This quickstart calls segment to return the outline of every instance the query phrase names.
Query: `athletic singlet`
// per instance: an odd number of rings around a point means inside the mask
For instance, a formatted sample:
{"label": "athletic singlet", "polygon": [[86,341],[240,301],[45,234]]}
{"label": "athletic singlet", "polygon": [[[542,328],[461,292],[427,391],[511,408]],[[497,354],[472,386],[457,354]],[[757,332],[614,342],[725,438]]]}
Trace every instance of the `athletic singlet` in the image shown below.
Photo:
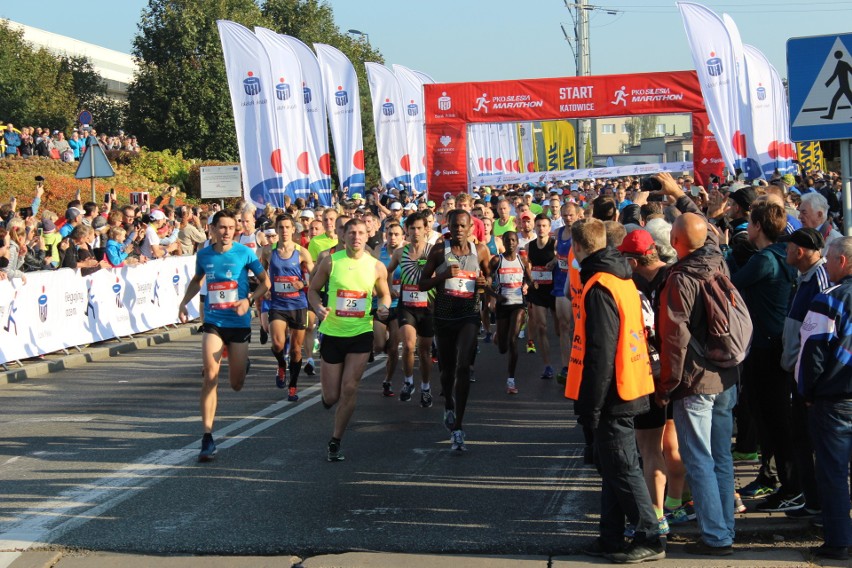
{"label": "athletic singlet", "polygon": [[238,243],[233,243],[229,251],[218,253],[212,245],[197,252],[195,274],[206,278],[206,298],[204,306],[204,321],[222,328],[247,328],[251,326],[251,311],[239,317],[233,309],[239,301],[248,297],[249,292],[248,271],[261,275],[264,269],[252,250]]}
{"label": "athletic singlet", "polygon": [[546,268],[546,265],[552,261],[554,257],[554,243],[553,239],[549,239],[542,249],[538,248],[537,239],[532,241],[528,245],[528,260],[530,264],[531,277],[534,283],[538,283],[538,288],[530,288],[531,293],[550,295],[552,287],[554,283],[554,270]]}
{"label": "athletic singlet", "polygon": [[376,259],[365,251],[359,259],[349,257],[345,249],[331,255],[332,264],[328,282],[328,296],[327,305],[329,312],[318,328],[321,333],[337,337],[352,337],[373,331],[373,322],[369,308],[371,303],[376,279],[375,272]]}
{"label": "athletic singlet", "polygon": [[399,265],[401,285],[402,290],[401,297],[403,306],[408,309],[429,309],[435,297],[435,290],[425,291],[419,291],[419,284],[422,274],[422,270],[432,246],[427,243],[421,256],[417,258],[411,258],[409,254],[411,248],[410,244],[404,246]]}
{"label": "athletic singlet", "polygon": [[444,260],[435,273],[441,273],[449,269],[448,260],[455,259],[458,263],[460,271],[458,276],[439,283],[437,287],[434,303],[434,319],[457,320],[480,317],[476,292],[476,279],[480,273],[477,249],[473,243],[467,242],[470,251],[467,255],[457,256],[452,252],[449,239],[444,241]]}
{"label": "athletic singlet", "polygon": [[[379,252],[379,260],[384,264],[386,268],[390,265],[392,255],[388,251],[387,244],[383,244]],[[394,289],[396,289],[398,295],[401,295],[400,280],[400,266],[398,265],[395,270],[392,277],[392,284]],[[390,307],[393,308],[397,307],[398,303],[398,298],[393,298]],[[373,308],[376,309],[378,300],[374,296],[372,304]]]}
{"label": "athletic singlet", "polygon": [[498,250],[496,241],[496,237],[492,234],[486,246],[487,246],[489,252],[492,256],[496,256],[498,254]]}
{"label": "athletic singlet", "polygon": [[303,278],[299,251],[295,247],[289,258],[283,260],[278,249],[271,251],[269,266],[269,274],[272,286],[271,297],[271,309],[288,311],[308,308],[305,288],[298,290],[294,288],[296,282],[303,281]]}
{"label": "athletic singlet", "polygon": [[505,297],[506,301],[497,306],[515,306],[522,307],[525,303],[525,299],[523,295],[523,286],[524,272],[522,263],[518,256],[513,260],[508,260],[504,255],[500,255],[494,279],[494,285],[496,293]]}
{"label": "athletic singlet", "polygon": [[253,233],[250,235],[246,235],[241,233],[238,238],[239,243],[251,249],[256,253],[259,247],[257,241],[257,234]]}
{"label": "athletic singlet", "polygon": [[[569,263],[568,255],[571,249],[572,241],[570,237],[570,228],[566,227],[562,227],[557,232],[557,236],[555,246],[555,253],[557,260],[557,264],[553,271],[553,286],[551,294],[556,297],[565,297],[564,291],[568,275]],[[566,229],[568,229],[568,239],[562,239]]]}
{"label": "athletic singlet", "polygon": [[526,256],[527,254],[525,247],[529,243],[535,240],[537,237],[535,233],[532,234],[532,237],[528,238],[524,237],[518,232],[517,234],[518,244],[518,254],[522,256]]}

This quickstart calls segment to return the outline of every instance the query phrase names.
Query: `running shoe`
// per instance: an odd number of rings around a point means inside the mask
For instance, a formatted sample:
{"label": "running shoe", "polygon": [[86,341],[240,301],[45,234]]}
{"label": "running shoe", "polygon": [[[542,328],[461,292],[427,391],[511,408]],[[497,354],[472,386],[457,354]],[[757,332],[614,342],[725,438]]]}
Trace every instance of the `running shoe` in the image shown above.
{"label": "running shoe", "polygon": [[690,501],[673,510],[666,510],[665,517],[670,525],[685,523],[696,519],[696,514],[694,508],[693,503]]}
{"label": "running shoe", "polygon": [[422,408],[429,408],[432,406],[433,400],[431,392],[431,389],[427,390],[421,390],[420,403]]}
{"label": "running shoe", "polygon": [[308,361],[310,362],[307,362],[304,368],[306,375],[310,376],[314,376],[315,374],[315,368],[312,362]]}
{"label": "running shoe", "polygon": [[375,361],[375,354],[371,351],[369,355],[368,362],[369,363],[371,363]]}
{"label": "running shoe", "polygon": [[789,518],[796,519],[814,519],[821,516],[822,512],[818,509],[812,509],[805,506],[801,508],[785,511],[785,515]]}
{"label": "running shoe", "polygon": [[403,386],[401,390],[399,400],[402,402],[406,402],[411,400],[413,391],[416,390],[413,383],[404,382]]}
{"label": "running shoe", "polygon": [[735,513],[744,513],[747,509],[743,502],[741,497],[739,493],[735,493],[734,499],[734,503]]}
{"label": "running shoe", "polygon": [[563,367],[559,373],[556,378],[556,382],[561,385],[565,385],[567,380],[568,369],[567,367]]}
{"label": "running shoe", "polygon": [[287,384],[286,377],[286,370],[279,367],[276,372],[275,383],[277,388],[282,389],[286,388]]}
{"label": "running shoe", "polygon": [[734,461],[749,462],[758,462],[760,458],[757,452],[749,453],[751,452],[739,452],[735,451],[731,453]]}
{"label": "running shoe", "polygon": [[547,365],[544,370],[544,371],[540,377],[540,379],[545,380],[550,380],[554,378],[554,371],[552,367],[553,366]]}
{"label": "running shoe", "polygon": [[525,337],[525,330],[523,329],[521,329],[518,334],[518,338],[520,339],[524,339]]}
{"label": "running shoe", "polygon": [[294,402],[299,400],[299,396],[295,393],[297,393],[297,388],[295,387],[289,387],[288,394],[288,401]]}
{"label": "running shoe", "polygon": [[528,354],[531,354],[536,353],[536,347],[533,341],[531,339],[527,341],[527,345],[526,350]]}
{"label": "running shoe", "polygon": [[803,508],[805,503],[803,494],[785,496],[778,493],[771,494],[756,505],[756,510],[760,512],[783,512],[795,510]]}
{"label": "running shoe", "polygon": [[208,462],[213,460],[216,453],[216,446],[211,433],[205,433],[202,438],[201,445],[201,450],[198,457],[198,462]]}
{"label": "running shoe", "polygon": [[474,383],[477,382],[477,381],[474,369],[472,368],[471,367],[469,374],[469,381],[470,383]]}
{"label": "running shoe", "polygon": [[459,429],[451,431],[451,450],[458,452],[466,451],[465,442],[465,436],[463,431]]}
{"label": "running shoe", "polygon": [[511,395],[518,394],[518,390],[515,383],[514,379],[507,379],[506,388],[506,392]]}
{"label": "running shoe", "polygon": [[341,451],[340,446],[340,441],[330,440],[328,444],[327,460],[330,462],[335,462],[344,461],[344,457]]}
{"label": "running shoe", "polygon": [[493,335],[491,332],[487,332],[484,337],[484,338],[483,342],[487,344],[492,342]]}
{"label": "running shoe", "polygon": [[383,393],[382,393],[384,397],[391,397],[395,396],[395,394],[392,389],[391,387],[391,383],[389,382],[383,382],[382,385],[383,389]]}
{"label": "running shoe", "polygon": [[754,480],[739,490],[740,495],[745,498],[751,498],[764,497],[775,493],[778,488],[764,484],[760,478]]}
{"label": "running shoe", "polygon": [[261,345],[265,345],[268,341],[268,336],[269,338],[268,332],[261,327],[260,330],[260,343]]}
{"label": "running shoe", "polygon": [[455,425],[456,417],[453,409],[449,409],[444,411],[444,415],[443,422],[445,426],[448,430],[452,432]]}

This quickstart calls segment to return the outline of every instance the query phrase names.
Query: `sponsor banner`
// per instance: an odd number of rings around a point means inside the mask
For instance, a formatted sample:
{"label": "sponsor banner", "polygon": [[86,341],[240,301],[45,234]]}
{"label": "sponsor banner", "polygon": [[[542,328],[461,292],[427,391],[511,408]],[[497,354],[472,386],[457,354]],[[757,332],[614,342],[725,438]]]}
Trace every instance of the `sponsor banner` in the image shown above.
{"label": "sponsor banner", "polygon": [[517,136],[517,130],[513,124],[501,123],[494,125],[497,131],[497,136],[499,143],[499,152],[502,163],[501,165],[504,172],[521,172],[519,148]]}
{"label": "sponsor banner", "polygon": [[734,137],[735,141],[745,141],[745,149],[734,149],[743,155],[738,157],[736,167],[743,171],[748,179],[755,179],[763,177],[759,164],[759,147],[755,139],[766,125],[765,116],[761,108],[755,108],[753,99],[749,89],[749,84],[752,78],[747,66],[744,46],[737,26],[733,19],[727,14],[723,14],[721,18],[729,34],[731,41],[732,56],[735,63],[735,71],[739,122]]}
{"label": "sponsor banner", "polygon": [[655,173],[664,172],[680,173],[693,170],[693,162],[667,162],[669,163],[647,164],[599,168],[564,170],[529,173],[510,173],[498,175],[484,175],[476,177],[473,181],[477,186],[488,185],[498,186],[507,184],[544,183],[556,181],[567,181],[632,176],[650,175]]}
{"label": "sponsor banner", "polygon": [[677,2],[683,21],[711,126],[714,133],[723,158],[730,171],[734,171],[738,161],[745,157],[747,153],[746,134],[740,130],[740,109],[736,59],[732,45],[731,35],[723,20],[714,12],[701,5],[687,2]]}
{"label": "sponsor banner", "polygon": [[825,159],[821,147],[820,142],[816,141],[810,142],[801,142],[796,144],[801,174],[806,174],[816,172],[822,172],[826,171]]}
{"label": "sponsor banner", "polygon": [[269,188],[282,187],[281,168],[276,169],[275,164],[279,148],[275,130],[272,105],[274,96],[267,87],[271,72],[270,63],[258,39],[250,30],[233,22],[220,19],[217,23],[220,34],[240,156],[244,196],[261,206],[273,200]]}
{"label": "sponsor banner", "polygon": [[525,122],[517,124],[520,152],[521,172],[532,172],[536,170],[536,155],[535,144],[534,127],[532,122]]}
{"label": "sponsor banner", "polygon": [[724,172],[725,164],[716,141],[715,137],[709,128],[709,118],[706,112],[693,112],[692,117],[693,147],[694,176],[698,184],[706,186],[710,183],[710,175],[721,179]]}
{"label": "sponsor banner", "polygon": [[331,205],[331,166],[329,150],[328,131],[326,124],[326,109],[321,70],[316,56],[310,48],[298,39],[287,35],[280,35],[281,39],[296,53],[301,67],[302,83],[295,94],[303,96],[305,122],[308,127],[306,133],[308,141],[308,171],[310,182],[310,191],[318,194],[320,202],[325,206]]}
{"label": "sponsor banner", "polygon": [[394,63],[392,67],[399,84],[403,100],[405,127],[410,159],[412,186],[418,193],[427,191],[426,177],[425,142],[425,118],[423,110],[423,85],[435,83],[433,79],[425,74]]}
{"label": "sponsor banner", "polygon": [[[692,113],[694,124],[696,114],[707,116],[696,71],[677,71],[675,72],[537,79],[528,80],[424,85],[424,105],[426,116],[427,179],[431,196],[438,199],[445,192],[457,193],[468,190],[468,163],[465,137],[468,123],[522,122],[651,114]],[[700,134],[694,134],[696,176],[709,169],[722,171],[712,160],[719,154],[712,139],[704,140],[697,137],[710,134],[705,125]]]}
{"label": "sponsor banner", "polygon": [[385,65],[367,62],[366,66],[371,94],[378,156],[383,186],[400,188],[400,184],[411,185],[411,167],[404,121],[405,107],[396,77]]}
{"label": "sponsor banner", "polygon": [[[19,279],[0,281],[0,363],[41,355],[64,349],[147,331],[177,322],[178,306],[195,271],[195,255],[161,259],[136,266],[101,270],[85,277],[69,269],[28,273],[26,285]],[[199,317],[197,296],[187,308],[192,319]]]}
{"label": "sponsor banner", "polygon": [[361,122],[360,98],[358,80],[354,67],[347,57],[334,47],[323,44],[314,44],[323,80],[323,93],[325,97],[330,128],[335,150],[338,173],[341,188],[347,188],[348,195],[363,193],[365,184],[363,141]]}
{"label": "sponsor banner", "polygon": [[494,158],[491,151],[490,130],[491,125],[483,124],[474,124],[469,126],[468,133],[469,146],[468,149],[468,157],[469,171],[475,176],[486,174],[494,174],[493,168]]}
{"label": "sponsor banner", "polygon": [[297,55],[279,34],[267,29],[258,27],[255,34],[262,48],[257,58],[265,57],[269,60],[270,71],[265,78],[264,86],[271,102],[273,122],[272,130],[275,141],[275,148],[270,157],[270,162],[278,175],[265,179],[260,183],[249,187],[249,195],[255,204],[261,206],[269,202],[279,207],[283,207],[285,195],[293,201],[298,197],[307,197],[309,193],[308,151],[309,141],[306,134],[305,105],[299,91],[302,80],[301,66]]}
{"label": "sponsor banner", "polygon": [[567,121],[551,121],[542,123],[542,130],[544,145],[544,151],[545,163],[540,166],[539,171],[551,171],[575,169],[577,165],[575,134],[574,127]]}

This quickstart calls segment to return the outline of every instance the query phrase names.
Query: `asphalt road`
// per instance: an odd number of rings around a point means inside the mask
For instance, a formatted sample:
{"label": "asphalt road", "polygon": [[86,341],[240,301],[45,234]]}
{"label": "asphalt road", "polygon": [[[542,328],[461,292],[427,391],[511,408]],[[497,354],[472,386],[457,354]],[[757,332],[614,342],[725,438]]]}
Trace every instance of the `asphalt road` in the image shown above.
{"label": "asphalt road", "polygon": [[[251,343],[253,368],[242,392],[234,393],[222,381],[216,429],[219,452],[212,464],[196,463],[201,429],[198,411],[200,336],[194,336],[0,389],[0,485],[0,550],[42,546],[123,552],[264,555],[281,554],[308,555],[358,550],[378,550],[386,552],[555,555],[574,552],[596,532],[599,480],[593,468],[582,464],[582,435],[558,384],[538,379],[542,364],[537,355],[520,354],[517,396],[505,394],[505,360],[492,344],[481,344],[465,424],[469,451],[459,456],[449,450],[449,436],[442,424],[442,398],[430,409],[380,396],[384,359],[370,365],[362,383],[355,414],[343,442],[346,462],[327,463],[325,453],[333,416],[319,404],[318,377],[302,377],[299,402],[286,402],[286,391],[274,388],[274,361],[267,346]],[[394,385],[397,392],[403,376],[398,368]]]}

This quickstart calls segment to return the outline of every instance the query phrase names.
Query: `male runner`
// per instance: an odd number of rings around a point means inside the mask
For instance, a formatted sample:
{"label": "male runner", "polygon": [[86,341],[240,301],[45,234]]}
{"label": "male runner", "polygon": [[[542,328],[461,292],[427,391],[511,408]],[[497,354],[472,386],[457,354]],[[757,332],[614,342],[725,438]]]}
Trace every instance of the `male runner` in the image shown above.
{"label": "male runner", "polygon": [[[392,301],[390,305],[389,316],[386,320],[379,318],[373,318],[374,345],[373,354],[385,352],[387,356],[385,378],[383,382],[383,396],[388,397],[394,396],[391,382],[398,362],[399,326],[396,317],[396,312],[400,291],[400,275],[398,268],[393,271],[389,270],[389,285]],[[390,265],[392,257],[402,244],[404,239],[402,227],[395,221],[388,221],[385,227],[385,242],[378,249],[373,251],[375,257],[387,267]],[[401,402],[410,400],[413,387],[404,383],[400,396]],[[377,300],[374,296],[373,310],[376,309]]]}
{"label": "male runner", "polygon": [[555,305],[555,300],[552,294],[553,284],[553,277],[554,241],[550,237],[550,219],[544,214],[538,214],[535,220],[535,232],[537,237],[527,244],[527,258],[530,264],[532,284],[527,295],[529,316],[528,327],[530,339],[536,346],[544,364],[544,370],[540,379],[552,379],[555,374],[550,362],[549,343],[547,332],[547,320],[554,313]]}
{"label": "male runner", "polygon": [[[188,319],[186,304],[199,292],[202,279],[206,278],[207,295],[204,307],[204,319],[202,341],[203,373],[204,378],[201,393],[201,413],[204,432],[198,461],[204,462],[212,460],[216,452],[216,446],[212,434],[217,404],[218,375],[224,347],[229,347],[229,378],[232,389],[238,391],[242,389],[248,369],[248,344],[251,333],[251,307],[257,297],[262,297],[270,287],[268,275],[252,250],[234,241],[237,223],[235,214],[229,211],[220,211],[214,216],[213,229],[217,236],[216,243],[199,251],[196,256],[196,271],[179,306],[178,319],[184,324]],[[253,297],[249,290],[248,271],[255,274],[258,284]]]}
{"label": "male runner", "polygon": [[[384,265],[366,252],[367,231],[363,220],[350,219],[344,227],[344,249],[327,256],[321,261],[311,281],[308,294],[309,303],[322,321],[318,329],[323,335],[320,352],[322,356],[322,404],[328,409],[340,402],[335,414],[333,433],[328,445],[327,461],[342,461],[344,457],[340,450],[342,436],[354,411],[358,388],[373,345],[372,317],[369,310],[374,290],[380,298],[376,315],[384,319],[388,318],[391,299],[387,284],[387,271]],[[328,284],[328,304],[323,306],[319,292]]]}
{"label": "male runner", "polygon": [[[278,239],[277,247],[262,254],[262,263],[267,267],[272,285],[269,316],[272,345],[272,352],[278,363],[276,378],[276,386],[282,389],[288,386],[288,401],[298,401],[297,383],[302,364],[302,347],[304,342],[308,308],[305,283],[303,277],[304,272],[312,270],[313,262],[308,251],[296,243],[293,239],[295,224],[292,216],[284,214],[278,217],[275,222]],[[289,333],[289,365],[286,359],[285,348]],[[284,381],[289,366],[289,383]]]}
{"label": "male runner", "polygon": [[434,305],[434,324],[441,370],[441,382],[445,398],[444,424],[451,431],[451,448],[455,451],[465,451],[463,421],[470,386],[470,365],[474,352],[474,345],[479,327],[479,307],[477,303],[476,288],[485,286],[490,274],[488,263],[490,256],[486,247],[481,244],[474,245],[470,241],[471,222],[469,213],[462,210],[453,210],[448,213],[449,237],[442,245],[432,247],[427,259],[420,282],[420,291],[436,290]]}

